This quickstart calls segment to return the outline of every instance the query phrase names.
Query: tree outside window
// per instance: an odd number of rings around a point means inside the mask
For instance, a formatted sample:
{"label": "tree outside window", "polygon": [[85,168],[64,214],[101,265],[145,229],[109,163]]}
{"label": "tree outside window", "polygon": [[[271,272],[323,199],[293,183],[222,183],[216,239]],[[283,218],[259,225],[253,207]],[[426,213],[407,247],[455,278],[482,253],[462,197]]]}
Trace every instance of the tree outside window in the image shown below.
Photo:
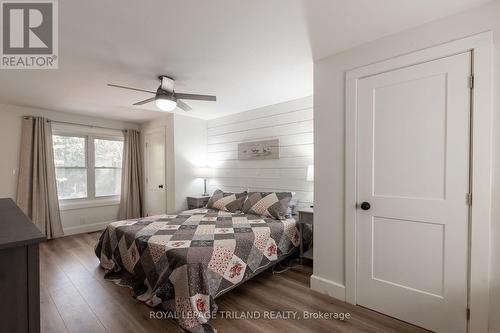
{"label": "tree outside window", "polygon": [[53,135],[53,141],[54,159],[56,170],[56,175],[58,194],[60,200],[74,199],[90,199],[113,196],[119,196],[121,188],[121,173],[123,153],[123,141],[118,139],[98,138],[91,136],[58,135]]}

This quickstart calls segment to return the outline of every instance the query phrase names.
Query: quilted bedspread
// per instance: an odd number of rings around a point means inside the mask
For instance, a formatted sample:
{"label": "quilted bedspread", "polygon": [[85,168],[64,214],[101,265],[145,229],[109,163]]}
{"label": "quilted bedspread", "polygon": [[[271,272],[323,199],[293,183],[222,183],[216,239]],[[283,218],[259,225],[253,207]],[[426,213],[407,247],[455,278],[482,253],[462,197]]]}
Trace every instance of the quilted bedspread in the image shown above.
{"label": "quilted bedspread", "polygon": [[164,215],[114,222],[108,225],[96,246],[95,252],[102,266],[112,275],[127,276],[136,291],[142,285],[142,290],[139,299],[154,307],[158,307],[175,315],[181,327],[192,332],[203,332],[212,330],[207,321],[217,308],[214,299],[221,294],[255,275],[295,249],[299,244],[300,236],[294,219],[279,220],[253,215],[240,214],[208,209],[196,209],[176,215]]}

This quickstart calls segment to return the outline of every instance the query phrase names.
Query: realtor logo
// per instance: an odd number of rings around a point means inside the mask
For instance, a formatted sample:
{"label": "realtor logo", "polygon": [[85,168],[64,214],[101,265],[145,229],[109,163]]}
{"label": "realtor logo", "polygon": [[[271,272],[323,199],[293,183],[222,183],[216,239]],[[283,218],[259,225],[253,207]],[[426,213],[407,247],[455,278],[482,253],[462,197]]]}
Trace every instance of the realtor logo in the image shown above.
{"label": "realtor logo", "polygon": [[1,61],[0,68],[5,69],[55,69],[58,67],[57,12],[57,0],[33,1],[1,1],[1,12],[0,16],[2,20],[1,45]]}

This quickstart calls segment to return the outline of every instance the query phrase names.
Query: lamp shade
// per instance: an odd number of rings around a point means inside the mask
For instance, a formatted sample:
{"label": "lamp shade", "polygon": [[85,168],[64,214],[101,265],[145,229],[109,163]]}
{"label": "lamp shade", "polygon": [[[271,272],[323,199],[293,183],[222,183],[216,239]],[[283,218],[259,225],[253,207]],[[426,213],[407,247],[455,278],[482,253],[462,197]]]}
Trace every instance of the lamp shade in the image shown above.
{"label": "lamp shade", "polygon": [[307,169],[307,173],[306,180],[309,181],[314,181],[314,166],[312,165],[308,165]]}
{"label": "lamp shade", "polygon": [[197,168],[196,172],[196,176],[199,178],[211,178],[212,176],[212,169],[208,167],[200,167],[202,168]]}

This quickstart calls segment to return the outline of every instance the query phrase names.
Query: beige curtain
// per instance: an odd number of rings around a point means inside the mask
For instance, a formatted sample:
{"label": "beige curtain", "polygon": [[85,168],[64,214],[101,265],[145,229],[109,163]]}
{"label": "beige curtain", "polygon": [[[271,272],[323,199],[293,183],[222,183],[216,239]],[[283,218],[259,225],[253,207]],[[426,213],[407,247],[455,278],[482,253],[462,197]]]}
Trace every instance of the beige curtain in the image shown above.
{"label": "beige curtain", "polygon": [[48,239],[63,236],[63,232],[60,215],[53,154],[51,123],[44,118],[38,117],[25,117],[22,121],[22,132],[19,167],[19,174],[17,192],[17,204]]}
{"label": "beige curtain", "polygon": [[125,133],[124,148],[124,152],[122,170],[121,195],[119,214],[119,219],[128,219],[142,217],[144,209],[143,194],[143,185],[142,160],[140,136],[140,132],[135,130],[127,130]]}

